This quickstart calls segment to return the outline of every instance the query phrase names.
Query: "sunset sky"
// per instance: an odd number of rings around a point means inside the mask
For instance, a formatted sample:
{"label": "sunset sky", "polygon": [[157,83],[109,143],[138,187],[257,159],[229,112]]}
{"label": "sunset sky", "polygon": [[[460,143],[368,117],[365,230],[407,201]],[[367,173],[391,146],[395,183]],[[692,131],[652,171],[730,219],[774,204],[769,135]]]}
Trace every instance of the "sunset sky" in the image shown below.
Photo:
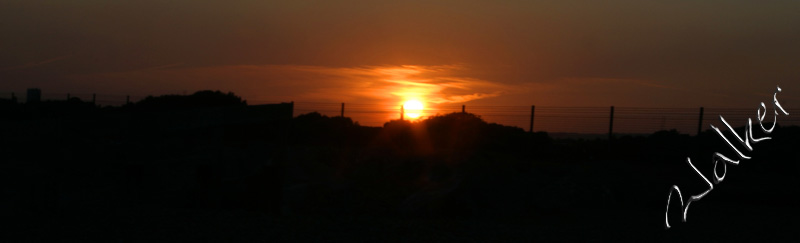
{"label": "sunset sky", "polygon": [[308,102],[342,102],[396,106],[408,99],[417,99],[428,105],[538,105],[545,106],[754,107],[770,98],[778,84],[784,91],[778,96],[786,107],[800,102],[800,1],[468,1],[199,1],[195,0],[141,1],[76,0],[72,1],[0,1],[0,92],[23,94],[26,88],[39,87],[45,94],[80,93],[123,95],[174,94],[209,89],[235,92],[252,103],[289,101]]}

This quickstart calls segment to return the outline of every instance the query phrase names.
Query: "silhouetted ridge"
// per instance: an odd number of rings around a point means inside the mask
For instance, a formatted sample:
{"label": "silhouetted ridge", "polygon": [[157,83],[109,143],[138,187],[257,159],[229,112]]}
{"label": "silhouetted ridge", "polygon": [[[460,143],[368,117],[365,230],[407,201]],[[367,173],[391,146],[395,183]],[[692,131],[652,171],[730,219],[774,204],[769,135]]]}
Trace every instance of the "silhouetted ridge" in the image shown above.
{"label": "silhouetted ridge", "polygon": [[164,95],[156,97],[152,96],[149,96],[135,104],[136,109],[153,110],[189,109],[192,108],[212,107],[223,106],[247,106],[246,102],[232,92],[224,93],[220,91],[215,91],[206,90],[202,91],[199,91],[191,95]]}
{"label": "silhouetted ridge", "polygon": [[404,120],[393,120],[384,124],[383,135],[387,139],[401,146],[405,143],[418,145],[418,141],[414,141],[413,136],[418,140],[421,136],[428,140],[433,149],[472,149],[477,147],[513,149],[530,145],[529,136],[534,136],[536,144],[549,143],[550,139],[546,133],[529,133],[520,128],[485,122],[478,114],[455,112],[448,114],[435,116],[415,122]]}

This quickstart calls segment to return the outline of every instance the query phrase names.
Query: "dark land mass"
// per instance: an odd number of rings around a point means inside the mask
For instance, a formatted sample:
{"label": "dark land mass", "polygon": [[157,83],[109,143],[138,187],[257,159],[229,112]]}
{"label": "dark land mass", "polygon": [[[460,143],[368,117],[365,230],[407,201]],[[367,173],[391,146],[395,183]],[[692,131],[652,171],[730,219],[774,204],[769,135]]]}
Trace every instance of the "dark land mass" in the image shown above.
{"label": "dark land mass", "polygon": [[[800,127],[776,127],[767,140],[752,144],[753,152],[742,150],[752,158],[727,167],[726,176],[708,195],[690,205],[687,222],[681,222],[681,208],[674,194],[668,217],[673,228],[665,230],[665,213],[670,186],[679,185],[685,200],[709,188],[686,162],[687,157],[713,183],[713,152],[737,159],[735,152],[712,130],[693,136],[665,130],[644,136],[617,136],[612,139],[555,139],[543,132],[529,133],[519,128],[487,123],[471,113],[453,113],[415,122],[393,120],[380,127],[363,127],[345,117],[328,117],[315,113],[294,116],[291,103],[251,106],[231,93],[202,91],[192,95],[154,97],[119,107],[101,107],[76,99],[22,104],[0,99],[0,175],[2,179],[1,214],[12,227],[6,228],[3,238],[28,241],[278,241],[457,241],[461,242],[510,241],[766,241],[796,238],[800,205],[798,173]],[[756,121],[753,131],[756,138],[765,136]],[[723,133],[730,139],[735,139],[728,130]],[[745,127],[735,128],[740,137]],[[739,126],[747,121],[730,121]],[[725,172],[719,163],[717,174]]]}

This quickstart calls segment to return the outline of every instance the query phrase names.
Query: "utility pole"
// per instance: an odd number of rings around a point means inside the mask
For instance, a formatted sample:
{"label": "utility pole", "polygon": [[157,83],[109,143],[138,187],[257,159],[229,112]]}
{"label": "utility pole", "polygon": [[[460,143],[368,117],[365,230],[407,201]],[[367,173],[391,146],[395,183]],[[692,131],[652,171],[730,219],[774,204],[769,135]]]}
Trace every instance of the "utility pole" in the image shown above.
{"label": "utility pole", "polygon": [[614,106],[611,106],[610,109],[609,127],[609,133],[608,131],[609,140],[612,139],[613,129],[614,110]]}
{"label": "utility pole", "polygon": [[529,132],[533,132],[534,119],[535,105],[532,105],[531,108],[531,115],[530,119]]}

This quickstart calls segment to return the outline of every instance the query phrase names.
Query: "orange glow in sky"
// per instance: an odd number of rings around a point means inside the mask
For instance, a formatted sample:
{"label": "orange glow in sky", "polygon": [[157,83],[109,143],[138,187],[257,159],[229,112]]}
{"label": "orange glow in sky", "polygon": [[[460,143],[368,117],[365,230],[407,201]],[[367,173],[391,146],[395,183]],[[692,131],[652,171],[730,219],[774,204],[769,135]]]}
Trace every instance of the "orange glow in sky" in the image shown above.
{"label": "orange glow in sky", "polygon": [[415,119],[420,117],[422,115],[423,107],[424,109],[423,103],[415,99],[413,99],[405,102],[403,105],[405,113],[405,116],[411,119]]}
{"label": "orange glow in sky", "polygon": [[[340,114],[339,103],[347,103],[345,115],[364,124],[379,126],[386,121],[399,118],[399,107],[414,98],[426,105],[421,117],[460,111],[461,104],[478,113],[477,106],[526,106],[733,107],[751,107],[751,101],[766,97],[757,90],[778,85],[787,90],[800,90],[797,46],[800,1],[777,1],[766,5],[758,1],[611,1],[588,1],[579,5],[569,1],[460,1],[452,0],[430,1],[239,1],[117,1],[100,7],[80,1],[3,1],[0,20],[0,30],[4,34],[0,54],[0,98],[9,98],[12,92],[22,93],[28,88],[39,88],[61,100],[67,93],[109,95],[118,104],[125,104],[127,95],[139,97],[189,93],[201,90],[232,92],[253,104],[298,103],[296,115],[316,111],[335,116]],[[800,102],[799,95],[786,93],[784,99]],[[124,29],[107,23],[123,23]]]}

